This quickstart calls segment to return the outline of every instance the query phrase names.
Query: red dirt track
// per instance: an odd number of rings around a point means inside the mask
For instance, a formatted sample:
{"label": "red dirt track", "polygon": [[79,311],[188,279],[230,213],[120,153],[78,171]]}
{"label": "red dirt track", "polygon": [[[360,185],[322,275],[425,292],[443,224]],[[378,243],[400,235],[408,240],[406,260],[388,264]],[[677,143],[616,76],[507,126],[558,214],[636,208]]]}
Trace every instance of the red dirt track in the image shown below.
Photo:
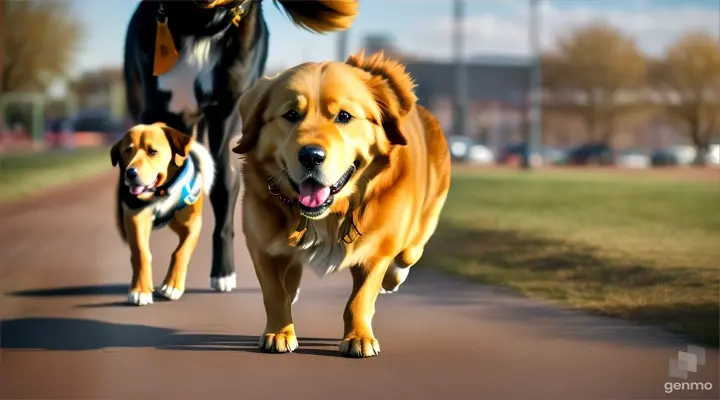
{"label": "red dirt track", "polygon": [[[319,281],[306,270],[299,299],[293,310],[301,347],[293,354],[262,354],[255,349],[265,321],[262,297],[240,232],[235,237],[239,289],[225,295],[209,291],[210,233],[213,221],[211,209],[206,207],[205,229],[190,267],[187,293],[177,302],[159,301],[145,308],[124,305],[130,275],[129,251],[118,238],[113,219],[114,175],[105,176],[67,188],[51,191],[19,204],[0,206],[0,399],[296,399],[579,399],[609,399],[718,398],[718,349],[707,349],[705,363],[685,381],[668,377],[668,361],[689,343],[659,330],[605,318],[588,316],[541,302],[517,297],[502,290],[472,284],[417,267],[398,293],[380,296],[373,327],[383,349],[379,357],[368,359],[339,358],[337,348],[342,330],[342,312],[351,288],[347,270]],[[160,283],[177,240],[170,231],[159,231],[152,238],[155,285]],[[711,382],[714,390],[664,392],[665,382]]]}

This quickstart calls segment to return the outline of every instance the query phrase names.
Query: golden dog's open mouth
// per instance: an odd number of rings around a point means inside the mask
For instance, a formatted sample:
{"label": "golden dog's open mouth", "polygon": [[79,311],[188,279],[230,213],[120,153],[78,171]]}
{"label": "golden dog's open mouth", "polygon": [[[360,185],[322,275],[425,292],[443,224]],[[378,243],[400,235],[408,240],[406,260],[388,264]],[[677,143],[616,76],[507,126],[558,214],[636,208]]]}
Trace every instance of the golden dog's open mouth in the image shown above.
{"label": "golden dog's open mouth", "polygon": [[342,190],[356,170],[355,166],[351,166],[341,177],[336,183],[331,186],[326,186],[313,178],[309,178],[298,184],[292,179],[288,177],[293,188],[298,194],[298,202],[301,213],[305,216],[311,218],[320,216],[333,204],[334,196]]}

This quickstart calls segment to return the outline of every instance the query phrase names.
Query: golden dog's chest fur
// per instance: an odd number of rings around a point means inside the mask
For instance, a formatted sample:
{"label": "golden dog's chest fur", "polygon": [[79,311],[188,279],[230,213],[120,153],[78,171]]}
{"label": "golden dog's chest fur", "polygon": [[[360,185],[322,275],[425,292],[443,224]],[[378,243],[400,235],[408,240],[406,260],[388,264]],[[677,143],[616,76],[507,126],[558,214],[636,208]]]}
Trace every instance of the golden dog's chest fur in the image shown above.
{"label": "golden dog's chest fur", "polygon": [[[240,99],[240,108],[243,119],[243,136],[233,151],[243,156],[243,230],[256,273],[261,285],[268,318],[265,333],[260,345],[266,351],[291,352],[297,345],[290,305],[298,292],[303,268],[312,269],[319,277],[348,268],[353,278],[353,289],[344,314],[345,331],[340,350],[344,355],[365,357],[378,354],[379,346],[372,332],[371,322],[377,293],[395,291],[406,278],[409,270],[422,256],[425,245],[435,231],[450,185],[450,157],[446,140],[438,122],[429,111],[416,104],[412,81],[401,65],[378,54],[370,57],[359,54],[350,57],[346,63],[307,63],[292,68],[272,78],[264,78]],[[333,197],[310,213],[291,200],[299,198],[296,191],[309,175],[318,185],[334,188]],[[300,150],[309,146],[319,147],[327,153],[319,165],[311,166],[298,161]],[[271,194],[268,181],[278,186]]]}
{"label": "golden dog's chest fur", "polygon": [[347,253],[344,243],[339,243],[337,239],[339,224],[337,218],[332,217],[319,221],[309,221],[307,231],[296,247],[289,246],[287,235],[278,235],[267,248],[268,253],[275,255],[290,255],[304,267],[310,269],[320,278],[337,271],[343,266]]}

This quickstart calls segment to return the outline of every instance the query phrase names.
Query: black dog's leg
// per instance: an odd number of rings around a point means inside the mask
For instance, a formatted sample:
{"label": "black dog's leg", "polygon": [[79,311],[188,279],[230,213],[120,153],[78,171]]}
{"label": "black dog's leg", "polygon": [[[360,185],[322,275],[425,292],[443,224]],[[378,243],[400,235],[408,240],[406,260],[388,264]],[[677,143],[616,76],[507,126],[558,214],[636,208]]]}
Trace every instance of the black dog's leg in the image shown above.
{"label": "black dog's leg", "polygon": [[236,279],[233,244],[234,234],[234,217],[236,204],[241,184],[239,173],[233,163],[232,154],[230,150],[230,141],[237,125],[237,118],[236,113],[223,113],[216,110],[207,109],[205,114],[207,123],[209,148],[216,164],[216,175],[215,182],[210,194],[210,198],[215,217],[215,225],[212,238],[213,248],[211,276],[211,288],[223,292],[230,291],[236,287]]}

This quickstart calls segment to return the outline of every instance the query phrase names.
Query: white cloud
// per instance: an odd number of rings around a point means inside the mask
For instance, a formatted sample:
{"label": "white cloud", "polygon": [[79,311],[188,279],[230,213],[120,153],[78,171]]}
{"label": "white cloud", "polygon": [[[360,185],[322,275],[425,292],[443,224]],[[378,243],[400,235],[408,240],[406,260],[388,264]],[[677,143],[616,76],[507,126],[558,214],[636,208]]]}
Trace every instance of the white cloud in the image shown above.
{"label": "white cloud", "polygon": [[[720,37],[720,12],[700,8],[650,9],[640,12],[630,12],[621,9],[613,10],[608,9],[570,8],[561,9],[547,3],[543,3],[540,7],[541,42],[544,49],[551,48],[555,38],[573,28],[587,23],[593,20],[602,20],[611,24],[624,33],[636,39],[639,46],[647,53],[653,55],[660,55],[668,45],[690,30],[703,30]],[[468,16],[465,26],[467,54],[529,55],[529,10],[525,7],[519,7],[509,15],[482,13]],[[416,54],[434,57],[448,57],[451,53],[451,40],[454,23],[449,15],[438,19],[419,24],[420,28],[410,37],[398,37],[398,44],[404,49]]]}

